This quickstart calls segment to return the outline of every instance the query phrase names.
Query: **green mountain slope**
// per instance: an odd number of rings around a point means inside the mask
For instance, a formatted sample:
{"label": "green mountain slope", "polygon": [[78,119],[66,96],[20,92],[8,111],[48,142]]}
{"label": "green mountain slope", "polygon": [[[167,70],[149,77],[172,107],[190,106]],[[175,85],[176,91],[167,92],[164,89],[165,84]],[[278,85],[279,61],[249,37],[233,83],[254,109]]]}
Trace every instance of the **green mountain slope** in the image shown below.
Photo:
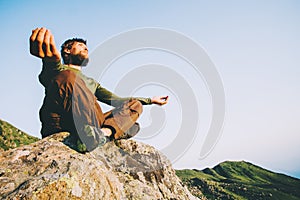
{"label": "green mountain slope", "polygon": [[213,168],[207,168],[203,170],[177,170],[176,174],[180,177],[184,184],[187,185],[190,190],[195,196],[202,197],[200,193],[198,196],[198,191],[201,191],[206,198],[211,199],[250,199],[257,200],[261,199],[284,200],[300,200],[300,180],[285,175],[272,172],[244,161],[236,162],[226,161]]}
{"label": "green mountain slope", "polygon": [[32,143],[40,139],[37,138],[32,136],[31,136],[16,128],[7,122],[0,120],[0,149],[6,150],[18,147],[21,145],[24,145]]}

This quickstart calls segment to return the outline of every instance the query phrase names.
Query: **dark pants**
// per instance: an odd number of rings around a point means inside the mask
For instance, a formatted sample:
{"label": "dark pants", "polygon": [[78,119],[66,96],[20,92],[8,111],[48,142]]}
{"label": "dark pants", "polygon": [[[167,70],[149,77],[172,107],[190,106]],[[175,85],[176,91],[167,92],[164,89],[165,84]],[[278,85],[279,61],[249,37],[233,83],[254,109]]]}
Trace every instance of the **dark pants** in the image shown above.
{"label": "dark pants", "polygon": [[137,125],[136,121],[142,112],[142,105],[138,100],[132,99],[126,101],[120,106],[108,112],[103,113],[94,94],[88,89],[84,81],[76,75],[76,73],[70,70],[66,70],[59,73],[47,88],[46,93],[42,107],[40,111],[40,119],[42,123],[42,138],[58,132],[65,131],[70,132],[73,138],[79,138],[82,140],[88,136],[84,129],[87,125],[99,130],[104,127],[110,128],[112,130],[113,134],[112,138],[117,139],[122,138],[125,132],[130,131],[131,127],[136,129]]}

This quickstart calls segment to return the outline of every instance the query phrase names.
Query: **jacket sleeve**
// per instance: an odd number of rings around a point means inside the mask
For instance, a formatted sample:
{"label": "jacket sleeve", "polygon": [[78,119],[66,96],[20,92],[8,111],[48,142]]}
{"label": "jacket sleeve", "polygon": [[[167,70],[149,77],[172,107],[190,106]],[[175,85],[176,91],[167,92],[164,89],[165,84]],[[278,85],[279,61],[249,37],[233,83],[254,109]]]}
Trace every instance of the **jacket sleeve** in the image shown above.
{"label": "jacket sleeve", "polygon": [[96,87],[95,95],[99,101],[115,107],[119,107],[124,101],[132,99],[136,99],[140,101],[143,105],[148,105],[152,104],[151,99],[152,98],[134,97],[120,97],[111,92],[103,87],[99,84],[97,84],[97,89]]}
{"label": "jacket sleeve", "polygon": [[40,74],[39,75],[39,80],[42,85],[43,85],[46,89],[52,79],[61,71],[63,67],[60,61],[58,62],[44,62],[43,60],[42,70]]}

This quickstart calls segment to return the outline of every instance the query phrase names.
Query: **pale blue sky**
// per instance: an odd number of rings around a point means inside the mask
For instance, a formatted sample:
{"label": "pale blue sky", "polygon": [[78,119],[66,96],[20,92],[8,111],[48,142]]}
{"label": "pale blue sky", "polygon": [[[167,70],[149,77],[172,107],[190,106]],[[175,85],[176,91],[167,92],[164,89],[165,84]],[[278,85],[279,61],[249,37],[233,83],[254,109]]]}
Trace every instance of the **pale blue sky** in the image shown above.
{"label": "pale blue sky", "polygon": [[[76,1],[72,0],[58,1],[42,1],[0,0],[1,51],[2,65],[0,71],[1,89],[0,118],[9,122],[28,133],[39,137],[40,124],[38,116],[38,111],[42,103],[44,91],[37,78],[41,68],[41,61],[29,55],[28,46],[28,40],[32,29],[43,26],[51,29],[58,47],[66,38],[79,36],[88,39],[88,45],[91,51],[107,39],[121,32],[144,27],[156,27],[177,31],[191,38],[204,48],[214,63],[223,81],[226,98],[226,116],[222,136],[212,152],[204,160],[198,160],[199,148],[203,143],[205,128],[209,122],[209,104],[208,100],[199,101],[200,108],[204,109],[198,135],[193,143],[184,156],[174,163],[175,168],[196,168],[201,169],[208,166],[213,166],[224,160],[246,160],[272,170],[300,177],[300,128],[299,124],[300,114],[300,63],[299,59],[300,47],[300,3],[296,0],[241,1],[237,0],[219,1],[137,1]],[[151,57],[158,59],[152,62],[165,62],[169,65],[181,62],[176,58],[162,54],[160,56],[155,53],[145,59],[145,63],[151,62]],[[157,138],[143,141],[159,148],[167,144],[161,143],[170,139],[170,133],[166,133]],[[129,65],[143,64],[143,60],[139,59],[132,54],[115,64],[115,68],[123,63]],[[174,102],[165,107],[167,115],[175,116],[178,110]],[[147,109],[142,120],[147,123]]]}

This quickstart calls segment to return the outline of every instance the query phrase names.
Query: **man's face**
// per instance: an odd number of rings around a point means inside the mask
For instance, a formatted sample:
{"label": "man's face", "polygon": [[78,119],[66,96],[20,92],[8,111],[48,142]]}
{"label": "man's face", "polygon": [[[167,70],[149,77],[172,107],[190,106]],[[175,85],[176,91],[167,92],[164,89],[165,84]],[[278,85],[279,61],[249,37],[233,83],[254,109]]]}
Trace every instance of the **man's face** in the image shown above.
{"label": "man's face", "polygon": [[71,49],[70,50],[70,58],[71,64],[77,65],[80,66],[86,66],[88,62],[89,58],[88,54],[88,50],[87,46],[83,43],[79,42],[74,42]]}

